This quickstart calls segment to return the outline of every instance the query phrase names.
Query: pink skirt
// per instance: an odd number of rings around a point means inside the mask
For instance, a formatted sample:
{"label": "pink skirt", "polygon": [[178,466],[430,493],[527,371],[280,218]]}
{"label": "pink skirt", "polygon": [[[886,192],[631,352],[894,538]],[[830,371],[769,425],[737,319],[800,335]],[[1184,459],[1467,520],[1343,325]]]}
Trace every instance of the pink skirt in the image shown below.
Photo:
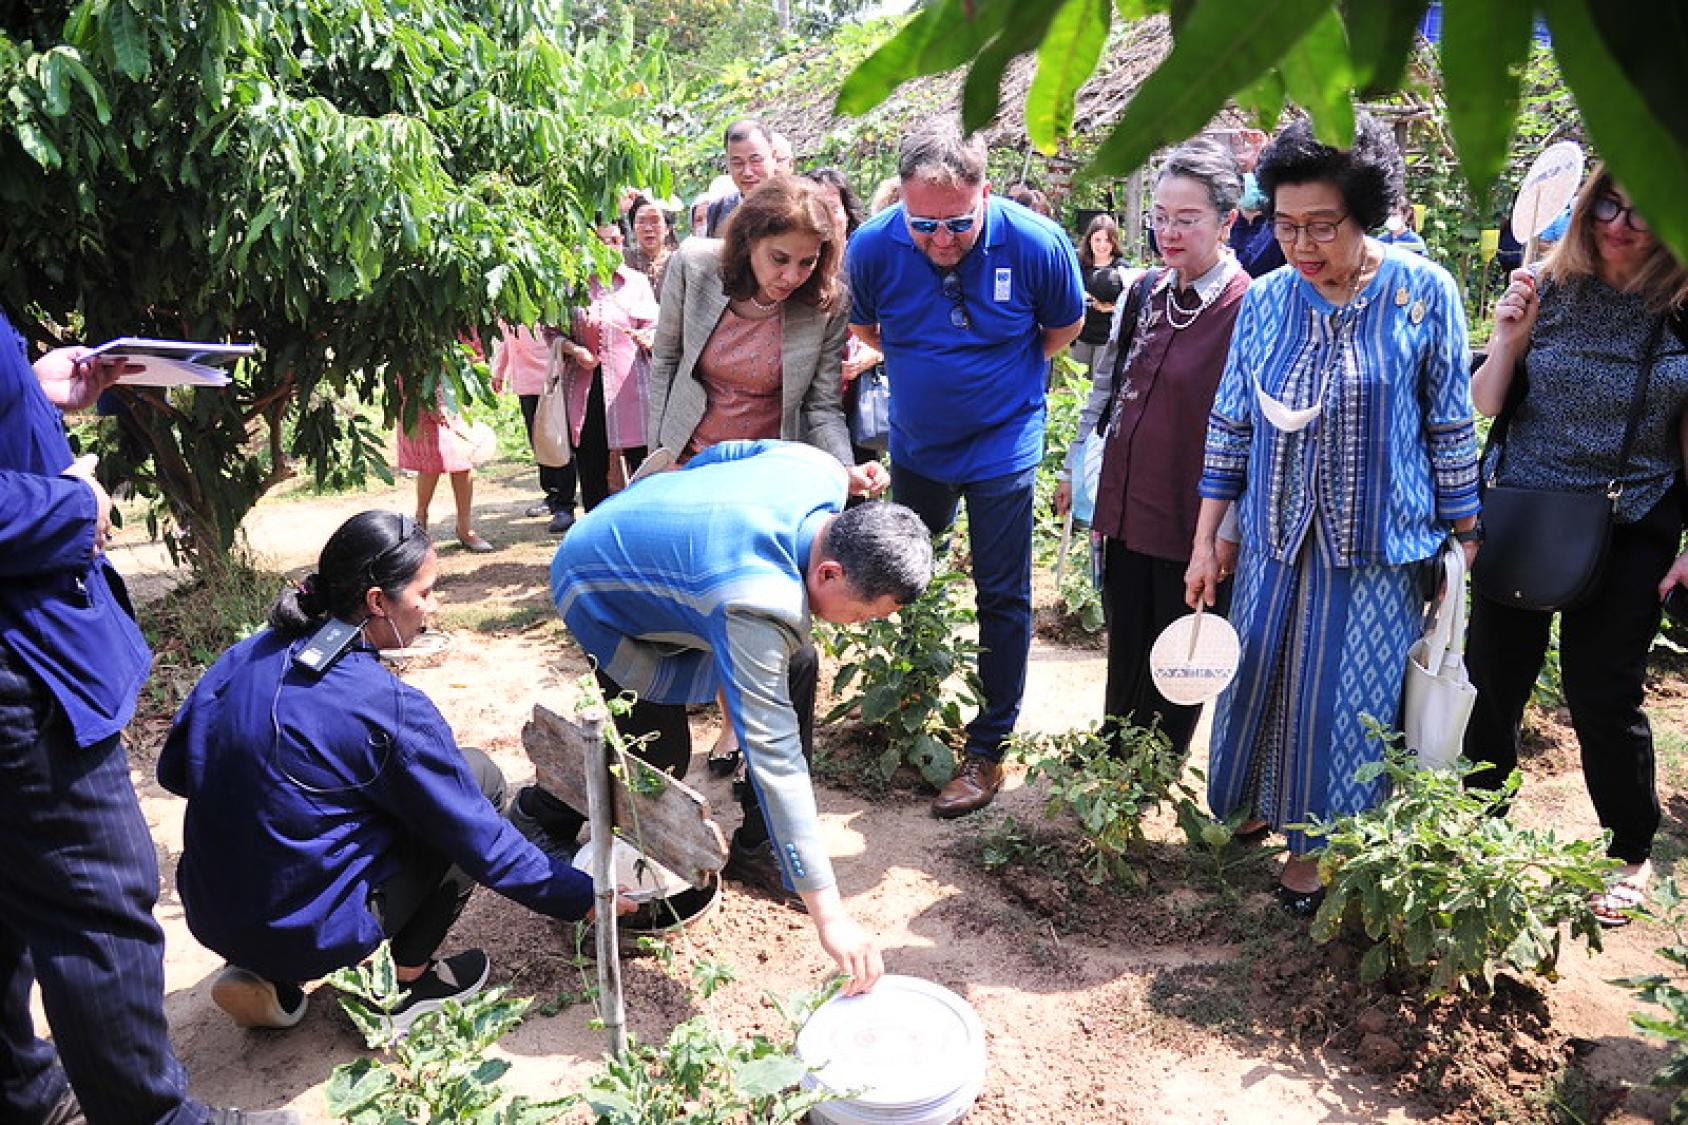
{"label": "pink skirt", "polygon": [[422,473],[445,474],[473,469],[469,448],[450,429],[446,416],[433,412],[424,412],[418,416],[415,432],[407,432],[401,424],[397,434],[397,461],[399,469]]}

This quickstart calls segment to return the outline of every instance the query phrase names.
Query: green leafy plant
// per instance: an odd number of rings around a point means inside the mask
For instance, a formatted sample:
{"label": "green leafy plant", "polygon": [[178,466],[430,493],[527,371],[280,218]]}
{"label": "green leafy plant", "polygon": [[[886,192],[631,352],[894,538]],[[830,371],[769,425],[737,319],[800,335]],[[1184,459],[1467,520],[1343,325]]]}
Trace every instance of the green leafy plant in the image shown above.
{"label": "green leafy plant", "polygon": [[1174,803],[1176,821],[1193,851],[1204,859],[1206,872],[1225,895],[1233,895],[1236,889],[1230,881],[1230,874],[1235,868],[1279,852],[1281,848],[1246,848],[1237,838],[1237,831],[1249,818],[1248,809],[1239,809],[1223,820],[1215,820],[1195,801],[1194,790],[1205,784],[1205,775],[1200,770],[1191,770],[1194,785],[1185,787]]}
{"label": "green leafy plant", "polygon": [[842,699],[822,720],[832,724],[859,708],[861,722],[881,749],[876,766],[887,781],[904,762],[915,766],[928,784],[939,788],[953,777],[956,761],[952,743],[963,729],[961,707],[977,705],[981,689],[977,671],[978,644],[960,633],[975,620],[975,612],[964,599],[965,577],[953,568],[936,575],[923,596],[888,619],[834,628],[821,634],[822,645],[841,663],[831,687]]}
{"label": "green leafy plant", "polygon": [[1355,776],[1364,784],[1386,776],[1392,791],[1378,807],[1331,822],[1315,821],[1304,830],[1325,842],[1319,869],[1328,894],[1310,929],[1315,942],[1328,942],[1340,934],[1348,920],[1357,921],[1373,944],[1361,960],[1361,979],[1374,982],[1392,971],[1428,974],[1431,995],[1492,986],[1497,971],[1532,972],[1552,978],[1560,951],[1562,925],[1596,951],[1601,948],[1600,926],[1587,901],[1602,888],[1604,875],[1616,865],[1602,855],[1606,841],[1566,841],[1549,829],[1524,828],[1496,813],[1513,802],[1522,780],[1516,772],[1495,792],[1467,788],[1463,779],[1477,768],[1466,762],[1448,771],[1420,770],[1401,746],[1402,737],[1366,716],[1367,737],[1384,743],[1384,760],[1364,766]]}
{"label": "green leafy plant", "polygon": [[363,1057],[335,1068],[325,1090],[330,1115],[357,1125],[386,1125],[393,1122],[460,1122],[478,1125],[518,1122],[535,1125],[562,1117],[571,1103],[570,1098],[539,1102],[518,1096],[503,1104],[498,1082],[510,1067],[509,1061],[485,1058],[486,1049],[521,1022],[531,1000],[507,998],[503,988],[488,989],[463,1002],[447,1001],[441,1011],[422,1014],[405,1034],[395,1030],[388,1016],[404,998],[388,944],[383,943],[373,956],[361,964],[334,972],[327,982],[343,993],[342,1005],[378,1057]]}
{"label": "green leafy plant", "polygon": [[794,1054],[795,1033],[810,1013],[842,987],[843,978],[836,978],[825,989],[775,1005],[790,1026],[790,1035],[776,1042],[760,1035],[741,1040],[712,1027],[701,1016],[676,1025],[664,1045],[647,1045],[630,1036],[626,1051],[608,1060],[604,1069],[589,1080],[585,1092],[576,1096],[596,1114],[599,1125],[664,1125],[685,1120],[690,1125],[788,1125],[802,1120],[811,1108],[835,1097],[824,1089],[802,1090],[800,1084],[811,1068]]}
{"label": "green leafy plant", "polygon": [[1143,820],[1181,788],[1185,756],[1175,751],[1166,735],[1156,727],[1144,728],[1121,722],[1116,748],[1101,736],[1101,723],[1056,734],[1018,734],[1009,750],[1028,764],[1028,779],[1044,778],[1051,791],[1044,810],[1048,819],[1071,813],[1082,834],[1085,854],[1084,876],[1093,886],[1111,878],[1138,884],[1143,880],[1131,862],[1145,840]]}
{"label": "green leafy plant", "polygon": [[1658,949],[1658,954],[1673,966],[1670,973],[1621,978],[1610,982],[1635,992],[1641,1001],[1664,1008],[1664,1016],[1632,1012],[1631,1024],[1645,1034],[1663,1040],[1670,1049],[1670,1056],[1651,1078],[1650,1086],[1678,1089],[1669,1117],[1673,1125],[1688,1123],[1688,1054],[1688,899],[1673,876],[1656,885],[1651,894],[1651,902],[1635,910],[1636,917],[1670,931],[1670,943]]}
{"label": "green leafy plant", "polygon": [[1011,815],[996,815],[990,817],[980,828],[978,840],[980,862],[986,871],[995,873],[1025,859],[1035,851],[1035,844],[1023,825]]}

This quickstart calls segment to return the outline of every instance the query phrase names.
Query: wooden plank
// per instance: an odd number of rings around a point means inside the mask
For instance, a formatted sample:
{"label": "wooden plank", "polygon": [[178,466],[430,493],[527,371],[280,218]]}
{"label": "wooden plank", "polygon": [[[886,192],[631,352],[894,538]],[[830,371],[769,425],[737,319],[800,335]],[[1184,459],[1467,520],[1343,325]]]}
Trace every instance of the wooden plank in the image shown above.
{"label": "wooden plank", "polygon": [[[661,792],[650,794],[633,794],[622,777],[613,778],[613,822],[630,840],[636,831],[647,856],[699,888],[725,865],[728,853],[725,837],[713,819],[707,798],[689,786],[628,756],[632,768],[661,781]],[[541,786],[578,810],[588,809],[586,763],[599,742],[578,724],[536,703],[531,720],[523,727],[522,740]],[[586,718],[602,723],[602,714]]]}

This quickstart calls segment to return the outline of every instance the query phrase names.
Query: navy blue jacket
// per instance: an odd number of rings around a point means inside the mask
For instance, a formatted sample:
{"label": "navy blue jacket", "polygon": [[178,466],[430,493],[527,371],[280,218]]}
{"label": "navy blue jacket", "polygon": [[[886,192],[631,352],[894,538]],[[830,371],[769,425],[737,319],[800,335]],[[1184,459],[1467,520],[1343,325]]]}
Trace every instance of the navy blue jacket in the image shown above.
{"label": "navy blue jacket", "polygon": [[0,313],[0,640],[47,689],[62,708],[77,745],[86,747],[114,736],[129,722],[151,655],[135,622],[121,577],[103,557],[93,558],[98,504],[85,483],[61,475],[73,460],[59,411],[47,398],[25,356],[23,339]]}
{"label": "navy blue jacket", "polygon": [[304,982],[358,961],[379,944],[383,931],[368,907],[369,894],[398,872],[405,857],[419,846],[434,849],[481,883],[538,912],[570,920],[582,917],[593,904],[590,878],[536,849],[485,799],[439,712],[427,696],[392,675],[367,646],[354,647],[319,679],[292,666],[291,653],[303,645],[267,629],[229,649],[203,677],[180,709],[158,763],[159,782],[189,800],[177,883],[191,931],[202,944],[234,962],[272,979]]}

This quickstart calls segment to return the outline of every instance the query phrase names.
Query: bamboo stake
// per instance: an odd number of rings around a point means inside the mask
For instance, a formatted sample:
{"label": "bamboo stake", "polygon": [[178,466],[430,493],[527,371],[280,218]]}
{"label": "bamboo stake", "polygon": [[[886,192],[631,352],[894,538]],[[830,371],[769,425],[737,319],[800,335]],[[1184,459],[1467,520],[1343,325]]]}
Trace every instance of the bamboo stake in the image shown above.
{"label": "bamboo stake", "polygon": [[614,865],[613,797],[608,745],[604,737],[605,717],[602,712],[594,711],[580,717],[580,723],[587,736],[588,756],[586,772],[589,820],[594,848],[593,876],[596,919],[596,951],[599,991],[598,1011],[608,1034],[611,1054],[619,1055],[626,1047],[625,1010],[619,960],[616,905],[617,886]]}

